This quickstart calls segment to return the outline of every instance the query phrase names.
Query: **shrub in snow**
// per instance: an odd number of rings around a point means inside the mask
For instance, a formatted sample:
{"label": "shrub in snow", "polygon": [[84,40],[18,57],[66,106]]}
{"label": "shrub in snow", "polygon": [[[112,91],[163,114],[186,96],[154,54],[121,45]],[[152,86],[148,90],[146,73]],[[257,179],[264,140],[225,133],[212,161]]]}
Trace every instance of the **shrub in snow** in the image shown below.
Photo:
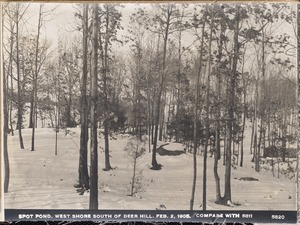
{"label": "shrub in snow", "polygon": [[137,136],[133,136],[128,140],[127,144],[124,149],[127,153],[132,159],[133,169],[133,173],[132,178],[130,182],[130,194],[128,195],[132,196],[142,190],[142,181],[141,183],[142,175],[142,171],[137,172],[137,159],[143,155],[146,151],[146,142],[147,144],[146,136],[139,137]]}

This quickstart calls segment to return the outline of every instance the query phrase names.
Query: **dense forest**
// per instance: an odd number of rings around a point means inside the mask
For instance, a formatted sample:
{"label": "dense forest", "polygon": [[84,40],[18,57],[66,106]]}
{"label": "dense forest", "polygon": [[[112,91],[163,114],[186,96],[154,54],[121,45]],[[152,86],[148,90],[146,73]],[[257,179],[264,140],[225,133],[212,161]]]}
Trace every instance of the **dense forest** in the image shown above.
{"label": "dense forest", "polygon": [[[129,196],[134,196],[139,190],[138,162],[143,155],[150,155],[149,169],[158,172],[166,169],[157,156],[164,148],[164,143],[181,143],[183,148],[168,154],[186,154],[192,156],[188,170],[192,171],[189,205],[189,209],[193,211],[195,204],[195,193],[200,192],[196,182],[201,182],[201,201],[203,210],[207,210],[207,193],[212,191],[208,185],[208,164],[211,163],[214,182],[215,204],[229,206],[233,204],[232,171],[243,167],[245,163],[252,163],[251,174],[259,173],[266,164],[273,176],[279,178],[282,164],[286,167],[285,171],[294,174],[296,165],[292,163],[296,156],[296,150],[298,115],[296,93],[297,86],[296,65],[296,12],[292,4],[275,3],[263,4],[119,4],[69,4],[72,14],[72,23],[65,25],[65,30],[54,35],[46,31],[61,9],[54,4],[34,3],[5,3],[3,10],[3,98],[5,179],[4,191],[9,193],[10,169],[10,152],[9,137],[18,136],[18,151],[36,152],[40,150],[36,143],[41,130],[48,128],[55,134],[52,154],[60,158],[59,135],[71,136],[73,131],[78,131],[78,150],[77,182],[74,186],[80,194],[89,193],[89,209],[99,209],[99,185],[101,181],[99,174],[99,151],[103,150],[104,164],[100,166],[107,173],[118,168],[118,163],[112,156],[116,150],[110,144],[121,135],[128,135],[128,141],[124,150],[132,160],[133,171]],[[30,134],[26,143],[23,132],[29,130]]]}

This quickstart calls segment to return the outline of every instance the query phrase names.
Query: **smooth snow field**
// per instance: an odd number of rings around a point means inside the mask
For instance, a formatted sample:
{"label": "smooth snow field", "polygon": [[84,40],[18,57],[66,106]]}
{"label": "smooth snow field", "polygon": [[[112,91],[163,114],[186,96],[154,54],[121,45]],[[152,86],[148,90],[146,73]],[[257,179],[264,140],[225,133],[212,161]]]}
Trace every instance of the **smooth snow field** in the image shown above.
{"label": "smooth snow field", "polygon": [[[8,135],[8,149],[10,165],[10,175],[9,192],[5,194],[5,208],[10,209],[89,209],[89,191],[80,196],[73,186],[78,180],[79,144],[80,128],[70,129],[71,134],[65,135],[64,129],[58,133],[58,156],[55,155],[55,131],[50,128],[36,128],[36,151],[30,151],[31,141],[31,129],[22,129],[25,149],[20,149],[17,131],[14,136]],[[154,210],[158,209],[177,210],[188,210],[191,196],[193,172],[193,157],[191,153],[176,155],[157,155],[157,162],[163,165],[162,169],[157,171],[149,169],[151,165],[151,155],[147,148],[146,153],[137,159],[138,192],[134,196],[130,196],[130,184],[133,172],[133,160],[124,150],[130,136],[126,134],[119,134],[110,140],[111,166],[115,169],[108,171],[103,171],[104,165],[104,137],[99,137],[99,209],[143,209]],[[250,128],[247,129],[244,145],[244,167],[234,166],[232,170],[231,182],[232,186],[232,203],[229,207],[215,204],[215,184],[213,172],[213,158],[208,157],[207,180],[207,210],[296,210],[296,178],[289,179],[281,173],[279,178],[273,176],[271,170],[263,169],[259,173],[254,171],[254,165],[251,161],[251,156],[249,150]],[[197,159],[198,172],[194,210],[202,210],[202,186],[203,156],[198,154]],[[224,168],[222,158],[219,162],[219,173],[221,180],[221,192],[223,195],[224,181]],[[180,143],[170,143],[163,148],[170,151],[185,149]],[[259,180],[257,181],[239,180],[243,177],[251,177]],[[296,161],[290,158],[290,163],[296,167]],[[160,146],[166,142],[158,142]]]}

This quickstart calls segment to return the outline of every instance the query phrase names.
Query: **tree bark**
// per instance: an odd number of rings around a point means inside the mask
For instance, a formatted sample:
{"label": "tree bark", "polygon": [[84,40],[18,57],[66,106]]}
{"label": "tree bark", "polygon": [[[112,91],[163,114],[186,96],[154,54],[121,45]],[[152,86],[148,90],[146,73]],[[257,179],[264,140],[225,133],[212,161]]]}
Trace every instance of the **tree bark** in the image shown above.
{"label": "tree bark", "polygon": [[198,135],[197,130],[198,130],[197,126],[198,114],[198,106],[200,87],[200,78],[202,70],[203,47],[204,45],[204,31],[207,14],[206,12],[205,16],[201,31],[202,33],[201,39],[200,50],[199,64],[197,76],[197,81],[195,85],[195,100],[194,119],[194,135],[193,140],[194,144],[193,155],[193,177],[192,190],[190,204],[190,210],[193,210],[196,185],[197,175],[197,154],[196,156],[197,151],[198,139]]}
{"label": "tree bark", "polygon": [[82,73],[81,96],[81,123],[80,146],[79,169],[79,186],[84,189],[89,189],[89,179],[87,161],[87,157],[88,127],[88,113],[87,96],[86,91],[87,93],[87,79],[88,71],[87,67],[88,47],[88,13],[89,5],[84,3],[83,14],[83,66]]}
{"label": "tree bark", "polygon": [[250,154],[253,154],[252,147],[253,149],[253,143],[254,139],[253,141],[254,137],[254,127],[255,123],[254,122],[254,118],[252,118],[253,120],[251,130],[251,134],[250,149]]}
{"label": "tree bark", "polygon": [[286,139],[287,133],[287,120],[286,109],[284,109],[282,115],[283,120],[282,129],[282,161],[285,162],[286,160],[286,149],[287,137]]}
{"label": "tree bark", "polygon": [[20,148],[24,150],[24,146],[22,134],[22,122],[23,108],[22,110],[23,104],[23,100],[21,96],[21,84],[20,69],[19,50],[19,9],[20,5],[18,5],[18,8],[16,14],[16,56],[17,75],[17,83],[18,91],[17,89],[18,98],[18,102],[17,123],[17,127],[19,135]]}
{"label": "tree bark", "polygon": [[39,10],[38,25],[38,31],[36,40],[35,57],[34,67],[33,86],[33,98],[31,99],[33,103],[32,120],[32,136],[31,147],[31,151],[34,151],[35,149],[35,129],[37,125],[36,121],[37,113],[37,87],[38,69],[38,57],[39,43],[40,31],[42,24],[42,12],[43,4],[40,4]]}
{"label": "tree bark", "polygon": [[235,96],[235,89],[237,73],[237,68],[239,49],[238,35],[239,33],[240,11],[240,6],[236,4],[235,8],[236,14],[235,19],[234,40],[234,51],[232,69],[230,80],[230,95],[229,99],[230,99],[228,111],[229,118],[227,124],[227,128],[228,132],[226,156],[225,175],[225,186],[224,199],[226,204],[231,203],[231,148],[233,129],[234,116]]}
{"label": "tree bark", "polygon": [[33,115],[34,101],[33,103],[34,96],[34,92],[32,91],[30,103],[30,107],[29,120],[29,124],[28,128],[33,128]]}
{"label": "tree bark", "polygon": [[92,57],[91,62],[92,60],[91,73],[91,143],[90,166],[90,190],[89,209],[98,209],[98,143],[97,134],[98,114],[97,110],[98,102],[98,69],[97,71],[98,63],[98,50],[99,16],[99,6],[96,2],[94,5],[93,3],[92,28]]}
{"label": "tree bark", "polygon": [[241,146],[240,150],[241,154],[240,163],[240,167],[243,167],[244,153],[244,135],[246,119],[246,97],[247,91],[246,78],[244,72],[245,57],[245,53],[244,51],[243,58],[242,72],[243,86],[243,120],[242,124],[241,139]]}
{"label": "tree bark", "polygon": [[104,61],[103,83],[104,95],[104,109],[105,113],[104,124],[105,147],[105,169],[103,170],[108,171],[112,169],[112,168],[110,164],[109,142],[109,121],[108,96],[107,83],[108,63],[108,55],[109,29],[109,7],[107,4],[106,9],[106,29],[105,34]]}
{"label": "tree bark", "polygon": [[150,154],[151,151],[151,107],[150,90],[150,72],[147,77],[147,124],[148,140],[148,150]]}
{"label": "tree bark", "polygon": [[206,197],[207,193],[206,193],[207,173],[207,160],[208,144],[210,136],[210,89],[211,69],[211,64],[212,56],[211,52],[212,40],[213,33],[214,19],[215,18],[211,17],[212,21],[211,20],[210,31],[209,41],[208,52],[208,66],[207,77],[206,104],[206,109],[205,128],[205,145],[204,149],[203,166],[203,210],[206,210]]}
{"label": "tree bark", "polygon": [[[240,167],[243,167],[244,153],[244,133],[245,129],[246,117],[245,112],[244,110],[243,117],[243,122],[241,136],[241,154],[240,163]],[[246,94],[244,94],[244,104],[246,104]],[[243,92],[246,93],[246,92],[247,91]]]}
{"label": "tree bark", "polygon": [[[214,177],[216,185],[216,204],[220,204],[222,200],[221,193],[220,182],[220,178],[218,172],[218,163],[221,158],[221,139],[220,141],[221,135],[221,127],[220,123],[221,117],[221,70],[217,75],[217,102],[216,129],[216,133],[214,151]],[[223,37],[225,29],[223,24],[221,24],[221,28],[220,35],[219,39],[220,41],[218,52],[218,60],[219,66],[221,63],[222,54],[223,42],[222,37]]]}
{"label": "tree bark", "polygon": [[135,153],[134,158],[133,173],[131,187],[131,196],[133,196],[134,192],[135,182],[136,170],[137,156],[138,152],[137,154],[138,149],[139,145],[138,147],[138,141],[141,139],[137,140],[137,144]]}
{"label": "tree bark", "polygon": [[177,144],[179,141],[179,132],[180,134],[179,127],[179,121],[181,106],[181,47],[181,40],[182,34],[180,29],[179,37],[179,41],[178,54],[179,55],[178,59],[178,63],[177,80],[177,96],[176,109],[177,107],[176,114],[176,120],[175,133],[175,137]]}
{"label": "tree bark", "polygon": [[166,91],[165,89],[162,93],[162,98],[160,110],[161,110],[160,113],[160,118],[159,133],[159,138],[158,136],[159,141],[162,141],[163,135],[164,124],[165,116],[166,98]]}
{"label": "tree bark", "polygon": [[[7,88],[8,86],[8,77],[10,74],[10,89],[11,87],[10,94],[10,98],[9,111],[9,115],[10,131],[12,136],[14,136],[14,129],[12,123],[12,119],[13,101],[14,86],[13,79],[13,55],[14,37],[13,39],[14,33],[14,28],[12,20],[10,23],[10,49],[9,66],[9,71],[7,75]],[[8,89],[7,90],[8,92]]]}
{"label": "tree bark", "polygon": [[[10,171],[8,153],[7,139],[8,129],[8,119],[9,121],[8,115],[8,111],[7,107],[8,103],[7,98],[7,83],[5,71],[4,60],[5,59],[1,58],[1,61],[3,61],[1,68],[2,72],[3,80],[3,123],[4,121],[3,128],[3,146],[4,166],[4,193],[7,193],[8,191],[9,183]],[[2,18],[1,23],[3,23],[3,19]],[[2,15],[2,11],[1,9],[1,13]]]}

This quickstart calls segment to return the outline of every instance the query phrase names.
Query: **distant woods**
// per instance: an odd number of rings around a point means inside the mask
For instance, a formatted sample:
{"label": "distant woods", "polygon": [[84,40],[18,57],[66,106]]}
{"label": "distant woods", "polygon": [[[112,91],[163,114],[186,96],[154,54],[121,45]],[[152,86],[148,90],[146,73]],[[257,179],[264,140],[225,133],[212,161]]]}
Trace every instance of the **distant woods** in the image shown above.
{"label": "distant woods", "polygon": [[[164,169],[156,157],[156,152],[161,142],[176,142],[184,144],[186,153],[192,155],[194,162],[190,169],[194,172],[191,190],[190,209],[194,207],[196,183],[199,174],[203,176],[202,207],[206,211],[207,193],[206,185],[208,157],[213,157],[216,200],[216,204],[231,205],[234,194],[231,190],[231,167],[243,167],[245,151],[251,153],[255,171],[260,172],[263,157],[271,158],[273,175],[276,161],[287,161],[292,157],[290,147],[296,140],[297,121],[296,94],[296,13],[291,5],[278,3],[262,4],[138,4],[134,6],[125,4],[78,4],[70,5],[74,18],[66,37],[58,33],[58,39],[51,41],[44,31],[48,24],[54,21],[54,15],[59,9],[46,4],[5,3],[3,10],[3,75],[4,124],[5,192],[8,192],[9,174],[9,151],[7,144],[7,135],[18,135],[20,150],[39,151],[35,143],[35,136],[40,128],[52,128],[59,133],[61,129],[80,127],[78,182],[75,186],[83,191],[90,190],[90,209],[98,209],[98,156],[99,142],[104,141],[105,162],[102,170],[109,171],[119,164],[112,157],[114,153],[110,146],[110,139],[119,133],[129,133],[139,145],[130,151],[135,152],[133,184],[135,180],[135,168],[139,146],[143,146],[143,154],[151,154],[150,170]],[[22,133],[23,129],[31,129],[31,147],[24,145]],[[222,163],[225,167],[224,183],[218,173]],[[30,10],[34,5],[36,18],[30,18]],[[244,143],[244,135],[250,135],[251,143]],[[197,166],[197,160],[203,160],[202,172]],[[132,185],[131,196],[135,192]]]}

